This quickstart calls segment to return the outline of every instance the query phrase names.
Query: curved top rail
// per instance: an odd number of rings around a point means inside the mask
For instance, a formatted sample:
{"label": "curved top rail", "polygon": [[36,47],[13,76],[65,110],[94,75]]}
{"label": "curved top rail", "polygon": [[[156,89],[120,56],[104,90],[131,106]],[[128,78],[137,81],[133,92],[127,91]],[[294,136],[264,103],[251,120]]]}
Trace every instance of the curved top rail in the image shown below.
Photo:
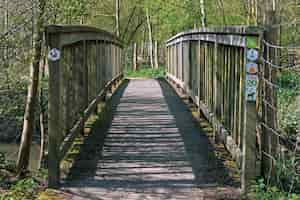
{"label": "curved top rail", "polygon": [[[45,27],[45,30],[47,37],[50,35],[59,35],[63,36],[61,45],[63,46],[84,40],[101,40],[114,43],[115,44],[121,47],[122,47],[122,41],[115,35],[107,31],[93,27],[89,26],[81,25],[49,25]],[[46,40],[49,41],[48,39]]]}
{"label": "curved top rail", "polygon": [[246,36],[258,36],[262,34],[263,30],[263,28],[254,26],[228,26],[224,27],[210,27],[190,30],[182,32],[179,33],[173,36],[169,39],[166,42],[166,44],[170,43],[175,40],[182,37],[186,36],[190,36],[200,34],[206,34],[223,35],[227,35]]}

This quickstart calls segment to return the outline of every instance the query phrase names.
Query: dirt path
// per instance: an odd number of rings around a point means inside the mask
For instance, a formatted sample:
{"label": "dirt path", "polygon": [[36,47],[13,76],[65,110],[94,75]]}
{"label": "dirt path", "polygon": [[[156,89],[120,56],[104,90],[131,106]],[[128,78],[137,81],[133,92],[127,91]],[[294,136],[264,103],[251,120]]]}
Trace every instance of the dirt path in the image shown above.
{"label": "dirt path", "polygon": [[220,174],[229,180],[224,169],[220,172],[220,167],[213,152],[213,147],[206,135],[200,132],[189,111],[182,101],[166,83],[153,80],[131,80],[126,89],[113,97],[114,116],[103,143],[104,133],[100,131],[92,137],[86,145],[86,151],[77,162],[70,178],[65,181],[63,189],[72,195],[72,199],[79,200],[83,199],[108,200],[140,200],[151,199],[155,200],[178,199],[192,200],[197,199],[235,199],[236,188],[230,186],[220,182]]}

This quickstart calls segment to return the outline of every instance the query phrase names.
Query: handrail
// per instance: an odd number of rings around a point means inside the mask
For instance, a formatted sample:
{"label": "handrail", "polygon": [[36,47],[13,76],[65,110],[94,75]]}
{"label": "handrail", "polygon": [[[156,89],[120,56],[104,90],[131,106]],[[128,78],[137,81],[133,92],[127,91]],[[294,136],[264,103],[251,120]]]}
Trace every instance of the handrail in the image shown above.
{"label": "handrail", "polygon": [[60,147],[60,154],[59,158],[60,162],[64,158],[71,147],[75,138],[77,137],[81,130],[81,128],[91,115],[97,108],[97,106],[100,102],[104,100],[107,93],[115,82],[119,81],[123,78],[123,74],[119,74],[119,75],[115,77],[110,81],[106,84],[106,85],[97,96],[89,105],[85,110],[83,115],[75,124],[71,129],[62,143]]}
{"label": "handrail", "polygon": [[116,36],[106,31],[87,26],[73,26],[51,25],[46,27],[46,43],[49,48],[49,146],[48,157],[49,181],[49,187],[55,188],[59,187],[60,177],[60,163],[63,159],[71,147],[75,139],[84,129],[84,124],[93,112],[97,109],[97,105],[101,102],[109,89],[123,78],[121,60],[121,55],[122,43]]}
{"label": "handrail", "polygon": [[108,41],[106,42],[111,42],[121,47],[122,47],[122,42],[118,37],[111,33],[107,31],[93,27],[89,26],[79,25],[48,25],[46,28],[46,35],[53,34],[67,35],[66,36],[66,37],[70,37],[73,34],[81,35],[90,34],[97,34],[95,35],[94,35],[94,39]]}
{"label": "handrail", "polygon": [[263,29],[256,27],[255,27],[234,26],[234,27],[212,28],[207,28],[195,29],[179,33],[169,39],[165,42],[167,47],[176,44],[186,41],[209,41],[215,43],[233,46],[237,46],[244,47],[246,46],[246,37],[260,37]]}
{"label": "handrail", "polygon": [[[256,154],[256,104],[256,99],[250,99],[250,94],[247,89],[251,89],[256,92],[256,88],[249,88],[248,76],[246,72],[246,66],[250,64],[254,67],[258,64],[258,58],[251,61],[247,57],[247,52],[252,51],[259,52],[260,44],[260,39],[264,29],[257,27],[234,27],[206,28],[191,30],[177,34],[166,41],[167,53],[167,78],[170,83],[178,87],[188,95],[199,108],[199,109],[212,124],[215,139],[223,143],[232,156],[236,161],[242,172],[242,190],[248,190],[250,184],[255,178],[257,172],[261,167],[257,165]],[[256,84],[256,73],[252,77],[251,83]]]}
{"label": "handrail", "polygon": [[225,35],[232,35],[251,36],[257,36],[261,35],[261,34],[264,29],[259,27],[243,26],[228,26],[224,27],[207,27],[196,29],[185,31],[179,33],[173,36],[169,39],[166,42],[166,44],[178,38],[189,35],[202,34],[206,34]]}

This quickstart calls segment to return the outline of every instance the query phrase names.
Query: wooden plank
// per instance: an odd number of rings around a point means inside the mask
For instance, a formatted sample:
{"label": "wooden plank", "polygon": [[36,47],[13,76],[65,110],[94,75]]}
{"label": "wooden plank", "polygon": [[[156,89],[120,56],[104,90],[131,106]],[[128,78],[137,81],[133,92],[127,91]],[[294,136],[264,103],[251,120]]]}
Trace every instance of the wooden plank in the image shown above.
{"label": "wooden plank", "polygon": [[[171,49],[170,53],[171,65],[170,73],[167,76],[169,80],[182,88],[200,108],[209,121],[213,124],[215,133],[218,133],[220,140],[230,152],[242,170],[243,182],[245,188],[248,183],[246,177],[253,177],[251,170],[256,170],[256,165],[252,164],[256,162],[256,134],[255,130],[256,126],[256,112],[250,104],[246,103],[245,94],[245,58],[246,36],[251,35],[258,38],[261,31],[248,32],[244,32],[248,29],[227,29],[223,32],[209,32],[210,28],[207,32],[195,31],[180,34],[167,41],[167,48]],[[180,77],[181,66],[179,65],[180,59],[180,53],[182,53],[182,72],[184,76]],[[177,48],[182,44],[182,52]],[[193,45],[197,42],[197,48]],[[269,74],[273,72],[268,71]],[[232,30],[237,32],[231,32]]]}
{"label": "wooden plank", "polygon": [[217,128],[216,122],[217,118],[218,109],[218,93],[219,89],[218,78],[218,43],[216,42],[214,43],[213,62],[213,94],[212,94],[214,98],[213,109],[214,116],[213,119],[213,134],[214,140],[216,140]]}
{"label": "wooden plank", "polygon": [[[60,178],[60,168],[59,170],[60,161],[73,143],[73,140],[79,132],[82,132],[84,123],[91,114],[92,111],[105,93],[108,87],[117,82],[123,77],[118,71],[121,67],[119,63],[121,58],[118,54],[121,47],[120,41],[113,35],[107,32],[89,27],[77,26],[47,26],[46,33],[47,46],[51,48],[56,48],[62,51],[60,60],[55,62],[49,61],[49,179],[49,187],[56,188],[59,186]],[[100,57],[99,52],[105,58],[104,50],[102,54],[98,46],[99,38],[104,41],[108,41],[107,45],[114,45],[115,48],[105,54],[109,56],[107,64],[101,68],[108,69],[114,68],[112,72],[105,83],[107,83],[101,94],[97,96],[101,72]]]}
{"label": "wooden plank", "polygon": [[233,133],[235,141],[236,144],[239,145],[239,131],[238,133],[239,119],[240,121],[239,116],[240,111],[239,108],[239,81],[240,83],[239,75],[240,71],[239,70],[239,48],[235,48],[234,61],[235,59],[235,69],[234,73],[235,79],[235,86],[234,84],[235,94],[236,94],[234,98],[235,103],[234,106],[234,131]]}
{"label": "wooden plank", "polygon": [[246,65],[248,61],[246,57],[247,48],[245,48],[244,51],[245,52],[243,62],[244,60],[244,67],[243,71],[244,77],[244,83],[245,85],[243,95],[244,93],[244,125],[243,146],[243,151],[242,174],[242,190],[246,193],[251,190],[251,186],[257,177],[260,173],[260,165],[258,165],[257,160],[256,135],[257,135],[256,131],[257,119],[256,101],[247,101],[246,91],[247,87],[246,80]]}
{"label": "wooden plank", "polygon": [[102,76],[101,81],[102,89],[105,85],[106,79],[106,43],[104,42],[102,42],[101,47],[102,51],[101,49],[102,52],[101,57],[102,62],[101,63],[101,70],[102,74],[101,72]]}
{"label": "wooden plank", "polygon": [[[49,138],[48,173],[49,173],[48,178],[48,184],[50,188],[55,188],[59,187],[60,178],[59,159],[59,140],[61,133],[61,127],[59,126],[60,122],[60,117],[59,112],[57,112],[60,108],[60,98],[56,98],[60,96],[60,79],[57,77],[60,77],[60,61],[49,61],[49,100],[48,104],[49,114]],[[56,48],[60,49],[60,40],[59,35],[49,35],[48,42],[51,49]]]}
{"label": "wooden plank", "polygon": [[82,99],[83,97],[83,102],[84,108],[88,105],[89,99],[89,90],[88,79],[89,81],[88,73],[89,75],[88,70],[89,70],[88,67],[87,58],[88,54],[87,45],[87,41],[83,41],[83,52],[82,50],[83,58],[83,67],[82,65],[83,71],[83,75],[82,73],[83,79],[83,94]]}
{"label": "wooden plank", "polygon": [[61,161],[65,156],[69,150],[73,143],[76,137],[77,137],[81,130],[82,125],[84,124],[95,110],[97,106],[103,99],[106,94],[107,91],[111,86],[113,84],[117,81],[121,79],[123,76],[123,74],[119,74],[119,75],[115,77],[110,81],[106,84],[105,88],[98,94],[96,98],[92,100],[85,110],[82,117],[76,122],[74,126],[69,132],[62,143],[59,148],[59,161]]}
{"label": "wooden plank", "polygon": [[82,41],[93,41],[100,40],[109,42],[114,43],[119,46],[122,47],[122,43],[119,39],[119,38],[114,35],[113,34],[103,30],[96,28],[87,26],[79,25],[73,26],[75,25],[63,25],[65,26],[57,25],[48,25],[50,26],[46,26],[46,33],[49,34],[60,34],[61,40],[61,46],[65,46],[76,43]]}
{"label": "wooden plank", "polygon": [[246,42],[244,41],[246,35],[250,36],[254,36],[258,37],[261,33],[263,31],[259,28],[248,27],[244,27],[238,26],[239,27],[235,27],[209,28],[193,29],[193,30],[182,32],[172,37],[168,40],[167,39],[166,44],[167,46],[176,44],[185,40],[185,41],[198,40],[200,39],[206,41],[215,42],[216,38],[212,36],[211,38],[211,35],[216,35],[222,39],[218,44],[222,44],[234,46],[238,46],[245,47]]}

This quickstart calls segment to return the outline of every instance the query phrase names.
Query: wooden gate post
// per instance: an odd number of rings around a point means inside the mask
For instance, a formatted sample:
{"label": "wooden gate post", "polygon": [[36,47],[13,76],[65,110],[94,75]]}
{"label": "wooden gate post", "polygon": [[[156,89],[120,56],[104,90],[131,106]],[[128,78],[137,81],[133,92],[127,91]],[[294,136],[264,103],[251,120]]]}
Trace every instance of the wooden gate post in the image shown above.
{"label": "wooden gate post", "polygon": [[[260,172],[260,165],[257,158],[256,138],[257,117],[257,109],[256,104],[258,92],[257,88],[258,84],[258,70],[259,48],[259,36],[246,36],[246,46],[244,50],[244,59],[243,80],[245,92],[244,93],[244,108],[245,106],[244,115],[244,119],[242,141],[242,179],[241,178],[242,186],[242,190],[244,193],[248,193],[251,185],[255,180],[257,176]],[[254,54],[252,58],[251,56],[252,52]]]}
{"label": "wooden gate post", "polygon": [[[48,164],[48,183],[50,188],[55,188],[59,187],[60,174],[59,163],[60,162],[59,157],[59,146],[61,135],[59,110],[60,100],[60,60],[54,61],[49,60],[49,105],[48,103],[49,109],[49,141]],[[60,50],[60,34],[51,34],[51,35],[47,33],[47,40],[50,50],[55,48]]]}

